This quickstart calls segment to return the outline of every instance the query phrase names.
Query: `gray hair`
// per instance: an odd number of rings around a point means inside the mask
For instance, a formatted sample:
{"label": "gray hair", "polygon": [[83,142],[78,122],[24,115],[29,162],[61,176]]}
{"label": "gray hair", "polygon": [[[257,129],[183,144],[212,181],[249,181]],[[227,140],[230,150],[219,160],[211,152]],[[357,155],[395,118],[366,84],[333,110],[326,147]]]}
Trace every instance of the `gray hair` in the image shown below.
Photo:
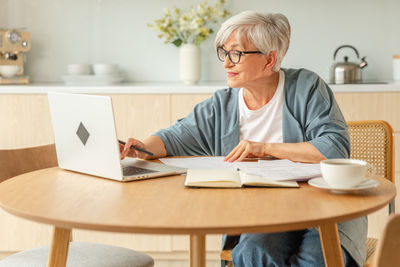
{"label": "gray hair", "polygon": [[244,11],[230,18],[222,24],[216,36],[215,45],[218,47],[222,46],[233,32],[236,32],[236,38],[240,44],[243,37],[245,37],[260,51],[265,54],[269,53],[271,51],[275,51],[277,55],[277,59],[273,69],[275,71],[279,71],[281,63],[289,47],[291,30],[288,19],[282,14],[277,13],[275,14],[272,13],[264,14],[253,11]]}

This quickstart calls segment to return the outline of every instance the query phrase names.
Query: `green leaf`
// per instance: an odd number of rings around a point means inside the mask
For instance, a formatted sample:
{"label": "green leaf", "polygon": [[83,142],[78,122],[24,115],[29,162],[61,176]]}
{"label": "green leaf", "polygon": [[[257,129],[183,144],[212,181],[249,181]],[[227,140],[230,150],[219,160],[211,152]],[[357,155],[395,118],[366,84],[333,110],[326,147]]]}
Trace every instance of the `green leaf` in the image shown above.
{"label": "green leaf", "polygon": [[178,47],[181,46],[182,42],[182,40],[181,39],[177,39],[171,43],[175,44],[174,45]]}

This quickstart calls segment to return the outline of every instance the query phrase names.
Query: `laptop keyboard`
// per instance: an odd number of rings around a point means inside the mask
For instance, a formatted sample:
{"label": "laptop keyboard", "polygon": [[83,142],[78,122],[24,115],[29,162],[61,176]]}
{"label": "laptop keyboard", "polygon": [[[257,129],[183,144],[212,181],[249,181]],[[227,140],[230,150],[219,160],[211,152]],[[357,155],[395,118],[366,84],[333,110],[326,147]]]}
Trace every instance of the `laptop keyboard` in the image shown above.
{"label": "laptop keyboard", "polygon": [[158,171],[147,169],[141,168],[133,166],[127,166],[123,167],[123,175],[126,176],[130,176],[134,175],[145,174],[157,172]]}

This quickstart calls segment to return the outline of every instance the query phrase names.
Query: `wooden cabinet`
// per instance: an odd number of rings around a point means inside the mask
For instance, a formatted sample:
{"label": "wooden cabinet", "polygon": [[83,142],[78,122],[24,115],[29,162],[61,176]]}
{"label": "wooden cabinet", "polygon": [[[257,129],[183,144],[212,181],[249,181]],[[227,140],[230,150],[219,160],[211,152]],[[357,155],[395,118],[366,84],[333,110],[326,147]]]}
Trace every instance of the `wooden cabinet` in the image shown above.
{"label": "wooden cabinet", "polygon": [[[140,94],[112,95],[118,138],[125,139],[132,136],[142,139],[159,129],[167,127],[188,114],[196,104],[212,95],[207,93],[195,95],[191,94]],[[47,99],[47,95],[33,94],[22,95],[2,94],[0,98],[0,130],[1,134],[0,147],[5,148],[26,147],[54,143]],[[389,93],[336,93],[335,95],[344,115],[347,120],[383,119],[389,122],[395,130],[395,149],[396,155],[400,155],[400,118],[400,92],[391,92]],[[75,240],[108,243],[148,252],[153,256],[158,253],[172,253],[172,257],[182,257],[182,252],[188,251],[189,243],[187,236],[149,235],[106,233],[92,231],[74,230],[73,235]],[[0,252],[9,252],[22,250],[40,245],[48,244],[50,240],[51,227],[17,218],[0,210]],[[370,217],[370,235],[378,236],[385,222],[387,215],[387,208]],[[212,235],[207,237],[207,249],[216,260],[221,244],[220,235]],[[395,159],[395,176],[400,179],[400,156]],[[396,199],[396,206],[400,207],[399,195]],[[400,186],[400,180],[395,183]]]}

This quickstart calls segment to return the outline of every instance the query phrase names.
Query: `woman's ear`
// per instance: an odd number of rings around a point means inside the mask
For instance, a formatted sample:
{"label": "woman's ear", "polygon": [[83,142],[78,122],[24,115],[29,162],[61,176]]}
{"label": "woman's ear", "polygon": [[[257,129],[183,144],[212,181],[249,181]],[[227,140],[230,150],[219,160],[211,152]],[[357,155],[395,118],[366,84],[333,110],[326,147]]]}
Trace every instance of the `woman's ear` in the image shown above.
{"label": "woman's ear", "polygon": [[268,70],[272,70],[272,68],[273,68],[275,64],[277,59],[277,55],[275,51],[270,51],[266,56],[266,60],[265,69]]}

